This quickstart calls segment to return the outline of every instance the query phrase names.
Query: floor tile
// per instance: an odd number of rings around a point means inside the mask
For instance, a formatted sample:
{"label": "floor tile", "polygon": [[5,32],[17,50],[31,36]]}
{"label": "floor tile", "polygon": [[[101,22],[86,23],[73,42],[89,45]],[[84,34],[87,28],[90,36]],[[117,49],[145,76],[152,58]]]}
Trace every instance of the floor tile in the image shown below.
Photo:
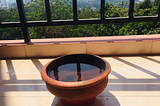
{"label": "floor tile", "polygon": [[[160,65],[160,56],[130,56],[126,57],[102,57],[110,63],[112,71],[109,75],[109,81],[107,87],[97,96],[95,102],[91,106],[159,106],[160,102],[160,73],[159,69]],[[34,58],[34,59],[4,60],[0,60],[0,106],[46,106],[44,105],[51,106],[63,106],[60,98],[56,97],[49,92],[46,87],[45,83],[41,77],[41,71],[44,65],[55,58],[42,59],[38,59]]]}
{"label": "floor tile", "polygon": [[[25,97],[27,96],[23,97],[19,97],[17,96],[15,97],[3,97],[5,98],[0,97],[0,100],[1,106],[47,106],[45,105],[50,106],[51,106],[52,102],[54,98],[55,97],[29,97],[31,96]],[[8,101],[9,102],[4,102],[4,101]]]}

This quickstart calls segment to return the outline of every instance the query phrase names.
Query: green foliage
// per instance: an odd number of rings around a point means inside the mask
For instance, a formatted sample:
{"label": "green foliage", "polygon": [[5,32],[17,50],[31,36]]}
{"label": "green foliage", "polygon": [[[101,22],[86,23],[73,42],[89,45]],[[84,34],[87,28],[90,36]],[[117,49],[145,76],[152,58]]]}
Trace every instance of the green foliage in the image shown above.
{"label": "green foliage", "polygon": [[92,8],[90,7],[86,8],[88,9],[83,9],[82,12],[81,10],[78,18],[81,19],[94,18],[96,18],[96,11],[92,10]]}
{"label": "green foliage", "polygon": [[10,8],[10,10],[2,10],[4,9],[0,10],[0,22],[19,22],[20,21],[18,12],[16,8]]}
{"label": "green foliage", "polygon": [[21,28],[16,27],[14,28],[0,28],[0,40],[3,39],[4,40],[17,39],[21,39],[22,37],[22,35]]}
{"label": "green foliage", "polygon": [[[77,25],[57,26],[53,26],[33,27],[29,27],[30,37],[33,39],[55,38],[62,37],[80,37],[101,36],[110,36],[129,35],[150,34],[159,34],[160,32],[160,23],[151,22],[149,23],[145,22],[141,22],[139,23],[133,23],[111,24],[101,24],[81,25]],[[53,20],[64,20],[73,19],[73,12],[72,1],[70,0],[50,0],[51,14],[52,21]],[[25,6],[25,10],[27,21],[42,21],[46,20],[46,12],[44,0],[32,0],[31,2],[24,5]],[[94,0],[90,1],[90,0],[87,3],[83,1],[79,4],[78,5],[78,18],[81,19],[85,19],[100,18],[100,9],[98,9],[100,4],[100,0]],[[123,0],[123,2],[119,2],[119,1],[114,3],[114,1],[108,0],[105,5],[105,16],[106,18],[115,17],[127,17],[128,15],[128,0]],[[134,16],[152,16],[157,14],[157,12],[158,0],[153,1],[152,3],[150,0],[146,0],[143,2],[139,3],[135,3]],[[14,4],[10,4],[14,6],[8,10],[6,10],[2,8],[0,8],[0,22],[15,22],[19,21],[19,17],[17,9]],[[0,28],[0,39],[19,39],[23,37],[23,35],[20,28],[3,28],[5,29]],[[94,7],[98,8],[96,9],[92,8]],[[93,5],[89,6],[87,6],[91,4]]]}
{"label": "green foliage", "polygon": [[48,19],[46,18],[45,5],[44,0],[31,0],[32,3],[29,3],[25,4],[25,9],[27,21],[42,21]]}
{"label": "green foliage", "polygon": [[153,7],[152,6],[152,4],[150,0],[144,0],[144,2],[138,4],[137,7],[137,8],[141,9],[145,9]]}
{"label": "green foliage", "polygon": [[156,0],[153,2],[153,6],[158,6],[158,0]]}
{"label": "green foliage", "polygon": [[[23,35],[22,36],[21,28],[14,27],[16,28],[0,28],[0,41],[2,39],[6,40],[15,39],[21,39]],[[9,10],[1,9],[0,12],[0,22],[19,22],[20,21],[18,12],[16,7],[12,7],[14,8],[10,8]]]}

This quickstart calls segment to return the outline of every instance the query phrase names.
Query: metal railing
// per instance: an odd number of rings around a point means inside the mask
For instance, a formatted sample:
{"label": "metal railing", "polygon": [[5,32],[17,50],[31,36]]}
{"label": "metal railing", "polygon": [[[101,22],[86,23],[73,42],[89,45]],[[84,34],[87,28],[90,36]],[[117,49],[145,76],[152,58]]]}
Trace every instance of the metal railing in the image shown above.
{"label": "metal railing", "polygon": [[13,27],[21,27],[22,29],[23,34],[25,43],[29,42],[30,40],[28,29],[28,27],[39,26],[50,26],[67,25],[72,25],[89,24],[97,24],[114,23],[120,23],[137,22],[156,22],[160,21],[160,0],[158,0],[157,16],[143,16],[135,17],[133,16],[134,6],[134,0],[130,0],[129,4],[128,17],[124,17],[110,18],[105,18],[105,0],[101,0],[100,17],[100,19],[78,19],[77,12],[77,0],[73,0],[73,20],[57,20],[59,21],[52,20],[51,15],[50,7],[50,3],[49,0],[45,0],[45,4],[47,17],[47,21],[35,21],[27,22],[24,9],[23,0],[16,0],[19,14],[20,20],[20,22],[1,22],[0,24],[0,28]]}

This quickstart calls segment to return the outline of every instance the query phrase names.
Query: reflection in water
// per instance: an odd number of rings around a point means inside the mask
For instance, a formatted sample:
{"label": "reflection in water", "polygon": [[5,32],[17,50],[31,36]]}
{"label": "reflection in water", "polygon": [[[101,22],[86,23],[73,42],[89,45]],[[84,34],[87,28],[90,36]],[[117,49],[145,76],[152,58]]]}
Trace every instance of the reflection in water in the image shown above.
{"label": "reflection in water", "polygon": [[59,80],[58,73],[58,67],[56,67],[54,71],[54,76],[56,80]]}
{"label": "reflection in water", "polygon": [[78,77],[77,81],[81,81],[81,70],[80,63],[77,63],[77,73]]}
{"label": "reflection in water", "polygon": [[91,79],[103,73],[101,72],[105,70],[98,64],[90,64],[83,62],[76,62],[78,63],[71,62],[73,63],[69,63],[63,64],[53,67],[49,73],[49,75],[50,77],[59,81],[72,82],[80,81],[85,80]]}

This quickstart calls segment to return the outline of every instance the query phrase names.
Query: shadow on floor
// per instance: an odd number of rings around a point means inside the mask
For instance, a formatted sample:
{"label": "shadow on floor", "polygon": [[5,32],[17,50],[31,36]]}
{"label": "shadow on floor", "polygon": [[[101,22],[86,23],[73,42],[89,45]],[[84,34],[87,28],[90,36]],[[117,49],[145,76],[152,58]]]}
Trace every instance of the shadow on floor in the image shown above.
{"label": "shadow on floor", "polygon": [[[117,98],[111,93],[107,90],[108,91],[103,92],[99,95],[97,96],[95,101],[94,102],[91,106],[120,106],[120,104]],[[101,95],[105,94],[104,93],[108,95],[104,96],[99,96]]]}
{"label": "shadow on floor", "polygon": [[60,98],[56,97],[53,99],[53,101],[51,105],[52,106],[63,106],[63,105]]}
{"label": "shadow on floor", "polygon": [[[108,91],[107,94],[109,94],[109,96],[101,97],[103,96],[97,96],[94,102],[91,106],[120,106],[119,102],[115,96]],[[56,97],[53,99],[53,101],[51,105],[52,106],[64,106],[62,103],[60,98]]]}
{"label": "shadow on floor", "polygon": [[[141,67],[142,66],[135,65],[135,64],[128,61],[124,59],[122,59],[118,57],[112,57],[115,59],[128,65],[139,70],[152,76],[157,77],[157,79],[160,79],[160,75],[156,74],[157,73],[151,72],[151,71]],[[146,58],[146,59],[150,59],[151,60],[150,58]],[[156,61],[154,60],[152,59],[152,61]],[[145,58],[145,57],[144,56],[144,58]]]}
{"label": "shadow on floor", "polygon": [[41,74],[41,71],[43,67],[43,66],[39,60],[37,59],[31,59],[31,60]]}

